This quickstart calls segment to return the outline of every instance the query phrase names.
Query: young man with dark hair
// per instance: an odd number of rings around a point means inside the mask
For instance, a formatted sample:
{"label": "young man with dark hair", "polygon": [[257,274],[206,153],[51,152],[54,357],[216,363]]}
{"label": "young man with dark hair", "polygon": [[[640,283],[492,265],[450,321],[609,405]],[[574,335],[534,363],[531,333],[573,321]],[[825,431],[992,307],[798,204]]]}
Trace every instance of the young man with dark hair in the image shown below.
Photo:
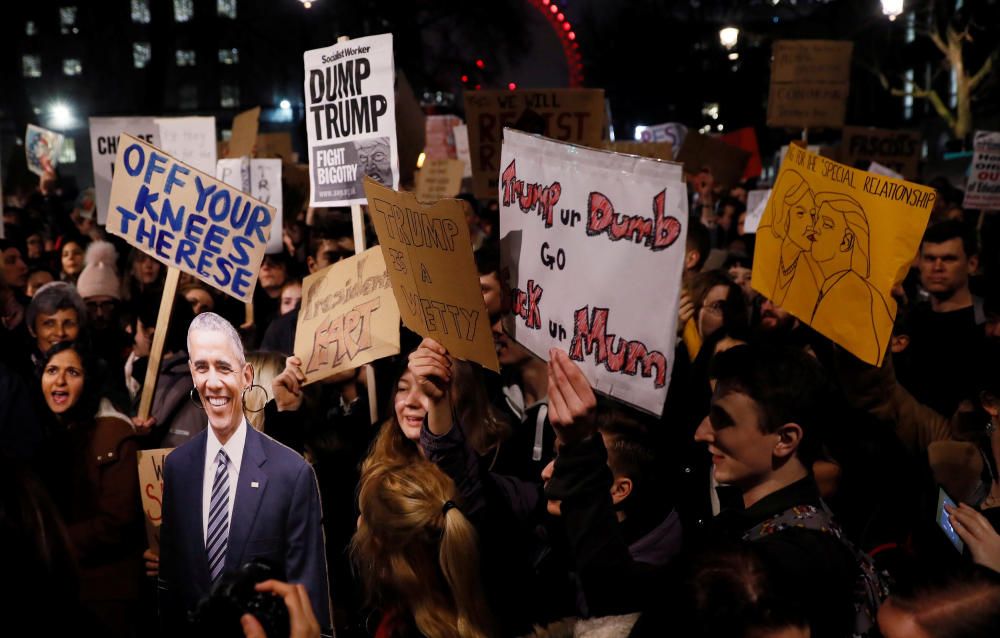
{"label": "young man with dark hair", "polygon": [[986,315],[982,299],[974,296],[969,287],[969,277],[978,267],[978,252],[974,238],[961,221],[946,221],[932,226],[926,231],[920,249],[919,261],[920,283],[929,298],[929,303],[915,304],[909,317],[910,343],[905,361],[899,361],[898,374],[901,383],[922,403],[947,416],[953,414],[962,398],[968,395],[985,363],[982,358],[986,337]]}
{"label": "young man with dark hair", "polygon": [[710,231],[696,218],[690,217],[686,240],[683,278],[685,284],[696,274],[700,272],[711,250],[711,238]]}
{"label": "young man with dark hair", "polygon": [[778,576],[797,584],[796,590],[811,625],[813,636],[849,636],[855,627],[856,617],[852,593],[864,566],[821,501],[811,468],[822,447],[824,416],[830,409],[831,400],[822,370],[812,357],[795,348],[748,346],[738,346],[717,355],[711,372],[714,389],[709,415],[697,429],[694,440],[706,444],[712,459],[714,482],[738,488],[743,506],[721,511],[710,528],[719,541],[748,541],[773,560]]}

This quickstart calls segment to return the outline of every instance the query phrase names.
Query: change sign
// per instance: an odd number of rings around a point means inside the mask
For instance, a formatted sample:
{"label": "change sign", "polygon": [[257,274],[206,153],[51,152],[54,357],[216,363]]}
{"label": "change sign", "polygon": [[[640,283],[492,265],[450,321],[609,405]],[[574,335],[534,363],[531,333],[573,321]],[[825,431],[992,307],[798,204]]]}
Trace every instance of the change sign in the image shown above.
{"label": "change sign", "polygon": [[305,52],[305,95],[312,206],[340,206],[365,203],[363,180],[366,176],[385,186],[397,188],[399,184],[399,165],[395,119],[393,41],[391,33],[350,40],[325,48]]}
{"label": "change sign", "polygon": [[108,231],[169,266],[175,267],[244,302],[250,302],[275,216],[275,209],[212,177],[178,161],[160,150],[131,135],[124,134],[120,136],[106,226]]}
{"label": "change sign", "polygon": [[110,197],[115,161],[117,155],[119,135],[124,132],[135,136],[155,146],[159,146],[158,139],[158,128],[153,117],[91,117],[89,122],[91,150],[96,198],[97,218],[99,224],[106,224],[108,204]]}
{"label": "change sign", "polygon": [[587,149],[505,129],[500,192],[502,279],[509,289],[512,317],[505,323],[514,339],[545,360],[551,347],[563,348],[580,366],[595,390],[658,416],[662,411],[671,374],[687,225],[687,198],[680,164]]}

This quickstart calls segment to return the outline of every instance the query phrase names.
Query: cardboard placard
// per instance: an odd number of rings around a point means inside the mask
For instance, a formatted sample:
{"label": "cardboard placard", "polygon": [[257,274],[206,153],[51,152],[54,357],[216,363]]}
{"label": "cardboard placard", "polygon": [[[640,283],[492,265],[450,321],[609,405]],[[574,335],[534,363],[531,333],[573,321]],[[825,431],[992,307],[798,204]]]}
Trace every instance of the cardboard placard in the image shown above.
{"label": "cardboard placard", "polygon": [[851,60],[854,43],[847,41],[825,40],[780,40],[774,42],[767,116],[767,125],[773,127],[790,127],[799,128],[818,127],[839,128],[844,125],[850,82]]}
{"label": "cardboard placard", "polygon": [[41,177],[46,172],[42,161],[47,159],[53,169],[57,166],[64,139],[64,135],[28,123],[25,138],[25,150],[27,165],[30,171]]}
{"label": "cardboard placard", "polygon": [[279,158],[287,162],[294,162],[294,154],[291,134],[287,132],[281,132],[263,133],[257,132],[256,158]]}
{"label": "cardboard placard", "polygon": [[159,148],[172,157],[204,173],[214,174],[217,157],[215,117],[179,117],[177,118],[158,118],[154,120],[158,128]]}
{"label": "cardboard placard", "polygon": [[140,488],[148,545],[155,553],[159,554],[160,527],[162,523],[163,478],[163,469],[165,458],[174,448],[155,449],[138,451],[138,469]]}
{"label": "cardboard placard", "polygon": [[302,361],[307,385],[380,358],[400,353],[399,332],[400,316],[380,245],[359,254],[340,261],[310,275],[303,282],[303,298],[297,326],[294,352]]}
{"label": "cardboard placard", "polygon": [[447,199],[428,206],[418,202],[413,194],[385,188],[373,180],[365,179],[365,190],[369,203],[369,213],[382,247],[394,293],[403,323],[417,334],[437,340],[454,356],[475,362],[494,371],[499,370],[491,329],[472,252],[471,240],[466,219],[466,201]]}
{"label": "cardboard placard", "polygon": [[124,134],[120,137],[108,214],[107,231],[124,239],[130,244],[169,266],[178,268],[211,286],[244,302],[250,302],[275,216],[275,209],[176,159],[137,138]]}
{"label": "cardboard placard", "polygon": [[935,189],[857,170],[793,145],[788,149],[757,232],[751,287],[808,325],[871,365],[880,365],[887,349],[897,308],[890,290],[904,277],[918,249],[936,196]]}
{"label": "cardboard placard", "polygon": [[487,90],[464,93],[474,184],[474,194],[481,199],[494,199],[498,197],[502,134],[503,128],[515,126],[559,140],[599,148],[604,136],[605,126],[605,103],[603,89],[520,89],[515,91]]}
{"label": "cardboard placard", "polygon": [[984,210],[1000,210],[1000,132],[982,131],[976,131],[974,137],[974,154],[971,165],[963,203],[964,208]]}
{"label": "cardboard placard", "polygon": [[393,39],[391,33],[350,40],[304,53],[305,78],[304,87],[311,187],[310,206],[342,206],[365,203],[362,178],[369,176],[382,184],[399,188],[399,156],[397,146],[393,50]]}
{"label": "cardboard placard", "polygon": [[672,369],[687,227],[687,191],[680,164],[583,148],[507,129],[503,149],[500,198],[502,280],[510,289],[511,313],[504,325],[512,337],[532,352],[547,361],[549,348],[562,348],[578,363],[594,389],[657,416],[662,412]]}
{"label": "cardboard placard", "polygon": [[457,196],[461,190],[463,169],[465,165],[458,159],[426,159],[423,166],[416,176],[416,197],[420,202],[430,203],[438,200]]}
{"label": "cardboard placard", "polygon": [[261,108],[259,106],[238,114],[234,118],[231,130],[231,135],[228,146],[226,158],[235,158],[243,156],[249,156],[253,154],[257,139],[259,124],[259,120]]}
{"label": "cardboard placard", "polygon": [[153,117],[90,117],[89,122],[90,140],[96,199],[97,217],[98,223],[103,225],[106,221],[119,135],[125,132],[158,147],[158,130]]}
{"label": "cardboard placard", "polygon": [[243,157],[234,159],[220,159],[217,164],[216,177],[223,182],[248,194],[263,203],[274,207],[275,213],[272,227],[274,231],[270,234],[265,254],[278,254],[284,249],[282,232],[283,222],[282,163],[280,159],[253,159]]}
{"label": "cardboard placard", "polygon": [[696,132],[689,132],[676,158],[677,162],[683,163],[685,172],[689,174],[695,174],[699,172],[705,167],[711,169],[715,182],[725,189],[739,183],[741,179],[750,156],[749,152],[731,145],[719,139],[706,136]]}
{"label": "cardboard placard", "polygon": [[843,137],[839,158],[841,162],[854,167],[871,162],[876,162],[902,175],[906,179],[917,179],[922,146],[922,139],[920,133],[913,131],[897,131],[855,126],[844,126]]}
{"label": "cardboard placard", "polygon": [[657,142],[616,141],[614,142],[604,142],[602,146],[605,150],[609,150],[614,152],[667,161],[672,161],[674,156],[672,145],[667,141]]}

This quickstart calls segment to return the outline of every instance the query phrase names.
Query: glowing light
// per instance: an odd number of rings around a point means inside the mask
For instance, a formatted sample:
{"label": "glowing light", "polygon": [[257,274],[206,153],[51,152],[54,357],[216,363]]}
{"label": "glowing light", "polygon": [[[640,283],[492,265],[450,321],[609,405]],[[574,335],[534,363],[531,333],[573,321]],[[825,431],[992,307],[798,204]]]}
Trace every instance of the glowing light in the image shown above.
{"label": "glowing light", "polygon": [[461,77],[461,82],[464,83],[468,82],[468,75],[464,75],[464,73]]}
{"label": "glowing light", "polygon": [[563,13],[558,13],[556,17],[558,21],[562,22],[563,21],[565,20],[565,17]]}
{"label": "glowing light", "polygon": [[739,34],[739,29],[735,27],[725,27],[719,31],[720,44],[727,49],[732,49],[737,45]]}
{"label": "glowing light", "polygon": [[508,83],[508,89],[511,90],[515,90],[517,87],[516,83],[512,82]]}
{"label": "glowing light", "polygon": [[282,110],[288,110],[291,108],[291,104],[289,100],[287,99],[282,99],[279,105]]}
{"label": "glowing light", "polygon": [[418,169],[423,167],[424,163],[426,159],[426,153],[424,152],[420,152],[417,159],[416,166]]}
{"label": "glowing light", "polygon": [[569,22],[565,22],[564,24],[563,22],[563,29],[566,31],[570,31],[571,29],[571,25]]}
{"label": "glowing light", "polygon": [[576,35],[575,32],[571,31],[567,34],[568,39],[572,41],[576,39]]}
{"label": "glowing light", "polygon": [[728,59],[734,61],[739,59],[739,53],[737,52],[733,52],[728,54]]}
{"label": "glowing light", "polygon": [[903,11],[904,0],[881,0],[882,11],[884,15],[888,17],[890,21],[894,21]]}
{"label": "glowing light", "polygon": [[482,69],[485,67],[485,62],[481,59],[477,59],[475,63],[477,67],[477,68]]}
{"label": "glowing light", "polygon": [[63,128],[71,126],[74,120],[72,112],[70,108],[67,104],[60,102],[56,102],[49,107],[51,125],[55,128]]}
{"label": "glowing light", "polygon": [[558,7],[554,4],[550,6],[550,9],[553,14],[558,13]]}

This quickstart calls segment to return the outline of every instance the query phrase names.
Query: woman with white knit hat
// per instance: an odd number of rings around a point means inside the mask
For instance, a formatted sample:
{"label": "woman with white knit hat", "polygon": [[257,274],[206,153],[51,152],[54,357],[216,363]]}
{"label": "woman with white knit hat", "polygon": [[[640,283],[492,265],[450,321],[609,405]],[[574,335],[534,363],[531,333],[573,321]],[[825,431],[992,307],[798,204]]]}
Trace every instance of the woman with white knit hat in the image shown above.
{"label": "woman with white knit hat", "polygon": [[116,311],[120,296],[121,285],[117,272],[117,252],[113,244],[106,241],[94,241],[86,248],[85,265],[77,281],[77,289],[87,306],[91,326],[99,330],[109,327],[117,315]]}

